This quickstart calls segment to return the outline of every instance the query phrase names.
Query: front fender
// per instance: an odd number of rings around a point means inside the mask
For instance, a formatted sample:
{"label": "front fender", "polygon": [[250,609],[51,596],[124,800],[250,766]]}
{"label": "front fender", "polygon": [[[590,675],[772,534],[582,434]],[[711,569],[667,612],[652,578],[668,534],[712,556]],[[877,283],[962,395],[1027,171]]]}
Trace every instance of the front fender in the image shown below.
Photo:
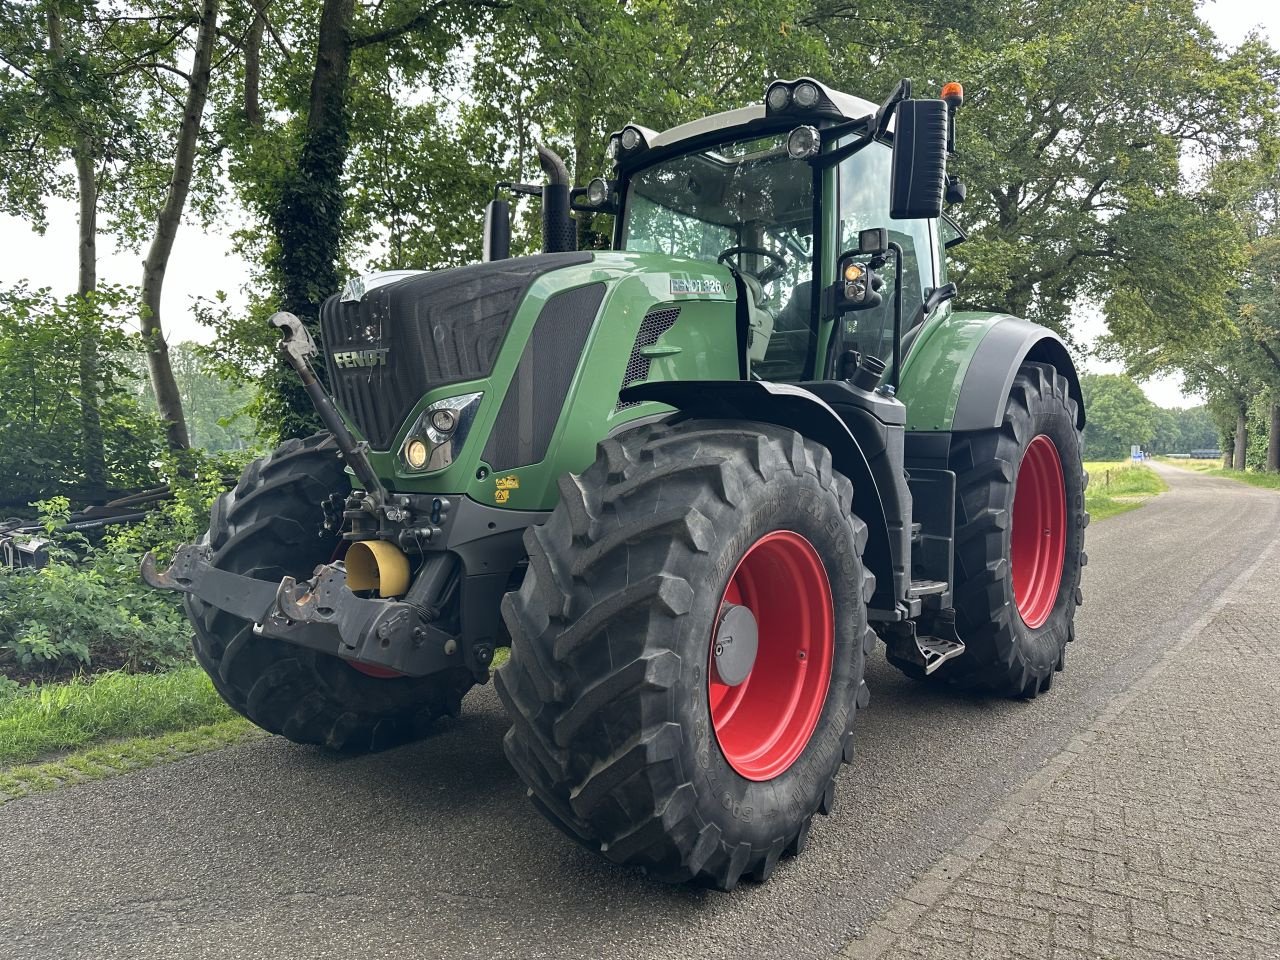
{"label": "front fender", "polygon": [[620,392],[621,401],[655,401],[669,405],[692,417],[715,419],[752,420],[785,426],[826,447],[831,452],[833,467],[853,483],[853,512],[867,524],[869,533],[863,560],[877,579],[875,605],[892,608],[895,580],[888,523],[882,497],[865,454],[842,418],[824,400],[799,386],[763,381],[671,381],[640,384]]}

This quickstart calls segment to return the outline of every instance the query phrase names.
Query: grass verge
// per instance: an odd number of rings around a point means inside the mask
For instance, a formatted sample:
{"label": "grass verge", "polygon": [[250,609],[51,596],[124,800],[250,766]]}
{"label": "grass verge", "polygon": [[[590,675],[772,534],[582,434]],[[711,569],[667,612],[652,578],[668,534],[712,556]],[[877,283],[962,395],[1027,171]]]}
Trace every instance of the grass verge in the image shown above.
{"label": "grass verge", "polygon": [[0,768],[0,804],[29,795],[89,781],[109,778],[147,767],[212,751],[268,735],[241,718],[232,719],[157,736],[140,737],[108,743],[77,751],[56,760]]}
{"label": "grass verge", "polygon": [[1219,460],[1162,459],[1162,462],[1175,466],[1201,473],[1208,476],[1227,478],[1262,488],[1280,490],[1280,473],[1271,473],[1249,470],[1243,471],[1222,468]]}
{"label": "grass verge", "polygon": [[1093,521],[1102,520],[1135,509],[1151,497],[1168,489],[1167,485],[1150,467],[1125,461],[1090,461],[1083,464],[1091,479],[1086,492],[1086,507]]}
{"label": "grass verge", "polygon": [[195,666],[159,674],[105,673],[92,678],[25,688],[0,700],[0,767],[32,762],[61,751],[75,750],[107,739],[149,737],[223,724],[240,719],[218,696],[204,671]]}

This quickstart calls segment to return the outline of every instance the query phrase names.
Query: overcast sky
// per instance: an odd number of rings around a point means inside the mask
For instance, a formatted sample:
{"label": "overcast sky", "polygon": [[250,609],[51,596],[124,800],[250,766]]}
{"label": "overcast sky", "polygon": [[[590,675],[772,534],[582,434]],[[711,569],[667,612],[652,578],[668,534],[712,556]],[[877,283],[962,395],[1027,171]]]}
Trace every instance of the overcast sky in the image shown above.
{"label": "overcast sky", "polygon": [[[179,230],[163,293],[162,316],[171,341],[210,339],[210,333],[192,320],[190,309],[192,297],[210,297],[219,290],[227,292],[234,302],[244,302],[239,290],[248,280],[250,266],[232,251],[229,237],[236,224],[230,222],[205,233],[190,224]],[[75,279],[76,233],[76,210],[72,203],[55,201],[49,207],[49,228],[43,236],[37,235],[23,221],[0,215],[0,283],[7,285],[25,278],[32,286],[51,286],[58,294],[73,292]],[[1202,6],[1203,13],[1223,41],[1235,45],[1254,27],[1263,32],[1275,46],[1280,46],[1280,3],[1257,0],[1214,0]],[[99,272],[101,281],[137,285],[140,281],[142,252],[116,250],[110,238],[99,237]],[[1143,385],[1149,397],[1162,406],[1188,405],[1199,400],[1183,396],[1176,381],[1159,380]],[[1090,341],[1105,330],[1100,316],[1083,317],[1078,329],[1083,340]],[[1086,366],[1101,373],[1112,368],[1091,359]]]}

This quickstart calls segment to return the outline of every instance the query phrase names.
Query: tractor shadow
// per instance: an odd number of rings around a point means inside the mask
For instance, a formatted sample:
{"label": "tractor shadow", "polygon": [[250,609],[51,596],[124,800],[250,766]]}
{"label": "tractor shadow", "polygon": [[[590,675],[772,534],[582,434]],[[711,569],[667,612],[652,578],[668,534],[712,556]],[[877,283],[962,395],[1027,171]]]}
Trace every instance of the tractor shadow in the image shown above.
{"label": "tractor shadow", "polygon": [[[581,914],[604,910],[618,922],[633,916],[637,924],[652,925],[655,906],[672,916],[717,912],[733,902],[749,902],[764,888],[745,882],[729,897],[699,888],[670,886],[650,880],[639,871],[613,866],[558,831],[536,811],[503,753],[502,739],[509,725],[491,685],[470,692],[460,718],[441,722],[431,736],[413,744],[371,756],[339,756],[294,746],[289,754],[296,773],[311,781],[308,790],[343,790],[347,804],[368,811],[353,824],[366,848],[381,850],[380,858],[368,861],[364,881],[373,887],[406,869],[434,877],[427,886],[443,885],[467,896],[502,898],[509,913],[523,901],[530,923],[542,912]],[[839,779],[846,814],[815,820],[814,845],[831,841],[823,836],[836,832],[846,846],[842,868],[857,872],[874,862],[873,827],[851,813],[855,798],[894,789],[895,782],[913,780],[925,763],[940,783],[972,775],[973,751],[965,748],[951,770],[932,756],[940,736],[978,745],[1002,719],[1020,724],[1030,704],[963,694],[908,679],[878,656],[867,664],[872,708],[859,714],[858,757]],[[773,890],[821,869],[820,858],[805,857],[783,863],[767,888]]]}

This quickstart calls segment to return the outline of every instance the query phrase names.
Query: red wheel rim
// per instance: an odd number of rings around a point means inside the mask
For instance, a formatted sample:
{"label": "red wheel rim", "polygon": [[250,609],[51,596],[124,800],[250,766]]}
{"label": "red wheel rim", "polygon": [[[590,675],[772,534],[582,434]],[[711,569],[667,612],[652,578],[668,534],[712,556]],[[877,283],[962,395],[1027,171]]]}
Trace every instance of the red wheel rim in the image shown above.
{"label": "red wheel rim", "polygon": [[1066,497],[1060,458],[1056,447],[1048,436],[1041,434],[1033,439],[1024,453],[1016,478],[1011,534],[1011,572],[1016,608],[1028,628],[1038,628],[1047,620],[1055,605],[1061,581],[1066,538]]}
{"label": "red wheel rim", "polygon": [[732,687],[720,681],[714,655],[715,638],[713,630],[708,675],[710,709],[714,733],[725,759],[738,774],[752,781],[769,781],[786,771],[803,753],[818,723],[830,683],[834,653],[834,618],[831,585],[821,558],[806,538],[790,531],[774,531],[757,540],[738,563],[723,594],[722,603],[741,604],[753,612],[758,628],[758,652],[750,672],[742,683]]}
{"label": "red wheel rim", "polygon": [[347,661],[349,666],[353,669],[361,673],[374,678],[383,679],[389,679],[405,676],[402,673],[385,667],[353,661]]}

